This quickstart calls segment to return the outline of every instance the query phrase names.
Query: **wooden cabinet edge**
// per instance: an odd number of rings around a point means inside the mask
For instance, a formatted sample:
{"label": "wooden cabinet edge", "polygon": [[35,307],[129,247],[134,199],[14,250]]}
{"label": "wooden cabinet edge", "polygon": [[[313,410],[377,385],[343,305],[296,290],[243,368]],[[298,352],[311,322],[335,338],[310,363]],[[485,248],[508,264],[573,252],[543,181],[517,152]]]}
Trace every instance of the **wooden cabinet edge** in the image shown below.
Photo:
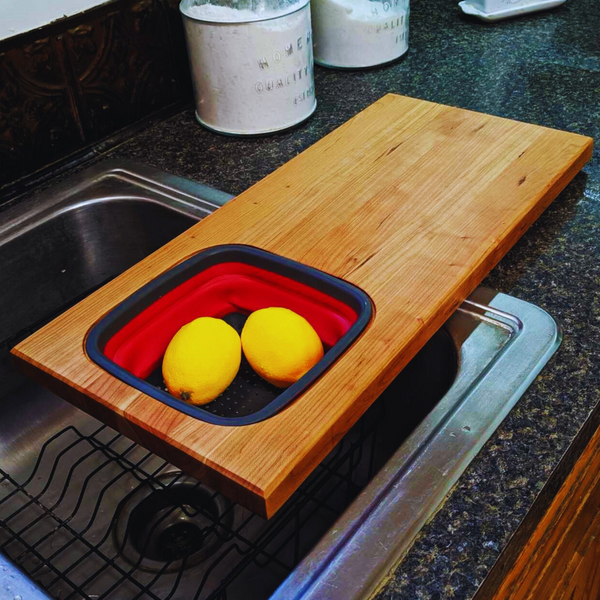
{"label": "wooden cabinet edge", "polygon": [[[600,428],[595,417],[587,427],[596,427],[589,441],[562,482],[557,484],[551,480],[536,502],[543,505],[545,497],[547,506],[534,507],[501,556],[476,595],[474,600],[594,600],[600,596],[600,577],[596,570],[590,570],[590,561],[585,559],[589,552],[600,553]],[[560,478],[559,470],[565,466],[560,464],[556,476]],[[560,486],[556,493],[552,494],[552,488]]]}

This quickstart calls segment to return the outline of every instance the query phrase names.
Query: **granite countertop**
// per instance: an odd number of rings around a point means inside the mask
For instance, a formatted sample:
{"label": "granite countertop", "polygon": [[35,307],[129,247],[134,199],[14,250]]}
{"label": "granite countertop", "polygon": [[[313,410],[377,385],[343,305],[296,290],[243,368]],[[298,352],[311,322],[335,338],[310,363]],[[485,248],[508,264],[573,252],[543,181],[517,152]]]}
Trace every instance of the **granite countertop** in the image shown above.
{"label": "granite countertop", "polygon": [[[562,347],[481,451],[380,592],[380,600],[472,598],[515,533],[522,539],[550,500],[600,420],[599,401],[600,291],[600,154],[596,151],[591,161],[486,279],[483,284],[539,305],[553,315],[565,330]],[[557,10],[490,25],[463,16],[451,0],[413,0],[410,21],[410,51],[404,59],[390,66],[363,72],[340,72],[316,68],[317,111],[309,121],[292,131],[267,138],[246,139],[217,136],[198,126],[190,109],[150,128],[99,158],[127,157],[235,194],[243,191],[389,91],[600,138],[600,4],[595,0],[570,0]]]}

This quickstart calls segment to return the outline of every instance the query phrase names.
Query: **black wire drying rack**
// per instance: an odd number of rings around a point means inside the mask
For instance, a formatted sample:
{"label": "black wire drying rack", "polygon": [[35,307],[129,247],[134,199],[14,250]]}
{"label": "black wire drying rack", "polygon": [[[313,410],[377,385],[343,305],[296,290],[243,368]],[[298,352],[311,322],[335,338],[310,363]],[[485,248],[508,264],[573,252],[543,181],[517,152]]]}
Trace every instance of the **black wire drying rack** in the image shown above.
{"label": "black wire drying rack", "polygon": [[[163,600],[227,600],[230,588],[245,572],[269,569],[277,572],[274,585],[292,571],[316,540],[314,522],[318,521],[323,534],[374,474],[377,425],[384,419],[384,402],[376,402],[351,431],[315,470],[283,508],[271,520],[266,521],[211,491],[209,501],[195,502],[193,494],[187,494],[184,502],[175,491],[185,475],[104,424],[89,434],[69,425],[44,442],[33,471],[21,483],[0,467],[0,551],[17,564],[51,595],[62,600],[144,599]],[[187,564],[194,556],[185,556],[185,549],[150,572],[146,567],[145,546],[140,548],[137,561],[125,554],[135,534],[128,523],[120,541],[115,534],[132,498],[159,492],[170,500],[145,537],[147,545],[155,530],[177,510],[190,519],[201,519],[203,526],[199,534],[205,545],[211,541],[215,550],[199,564]],[[116,506],[107,512],[105,498],[121,494]],[[226,508],[217,515],[212,508],[217,500]],[[201,487],[202,483],[194,480],[190,487]],[[190,593],[189,577],[196,578]]]}

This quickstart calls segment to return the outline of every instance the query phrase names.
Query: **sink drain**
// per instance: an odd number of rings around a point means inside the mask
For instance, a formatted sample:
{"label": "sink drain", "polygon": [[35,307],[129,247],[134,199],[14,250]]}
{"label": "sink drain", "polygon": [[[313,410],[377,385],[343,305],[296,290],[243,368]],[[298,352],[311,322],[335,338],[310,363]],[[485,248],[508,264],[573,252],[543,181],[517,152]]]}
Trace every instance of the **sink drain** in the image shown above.
{"label": "sink drain", "polygon": [[179,571],[185,563],[185,569],[209,558],[222,546],[234,520],[234,507],[222,497],[196,480],[176,472],[158,478],[162,485],[157,489],[146,488],[136,491],[127,499],[118,516],[114,532],[115,542],[122,556],[140,569],[153,572],[164,571],[168,572]]}

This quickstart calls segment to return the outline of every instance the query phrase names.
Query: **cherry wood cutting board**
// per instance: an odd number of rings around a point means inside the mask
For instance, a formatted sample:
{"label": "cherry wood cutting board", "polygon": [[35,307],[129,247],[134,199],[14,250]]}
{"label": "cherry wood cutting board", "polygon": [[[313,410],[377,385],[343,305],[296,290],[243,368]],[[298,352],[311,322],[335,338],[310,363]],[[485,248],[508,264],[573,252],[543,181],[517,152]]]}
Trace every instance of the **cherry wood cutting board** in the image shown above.
{"label": "cherry wood cutting board", "polygon": [[[25,372],[61,396],[219,491],[265,517],[273,515],[414,355],[469,294],[592,156],[591,138],[396,95],[387,95],[257,184],[15,347],[13,352]],[[185,415],[114,378],[90,361],[83,348],[87,333],[108,311],[150,280],[206,247],[235,243],[253,245],[312,266],[356,284],[369,294],[374,304],[374,318],[360,338],[314,385],[282,412],[261,423],[240,427],[214,426]]]}

